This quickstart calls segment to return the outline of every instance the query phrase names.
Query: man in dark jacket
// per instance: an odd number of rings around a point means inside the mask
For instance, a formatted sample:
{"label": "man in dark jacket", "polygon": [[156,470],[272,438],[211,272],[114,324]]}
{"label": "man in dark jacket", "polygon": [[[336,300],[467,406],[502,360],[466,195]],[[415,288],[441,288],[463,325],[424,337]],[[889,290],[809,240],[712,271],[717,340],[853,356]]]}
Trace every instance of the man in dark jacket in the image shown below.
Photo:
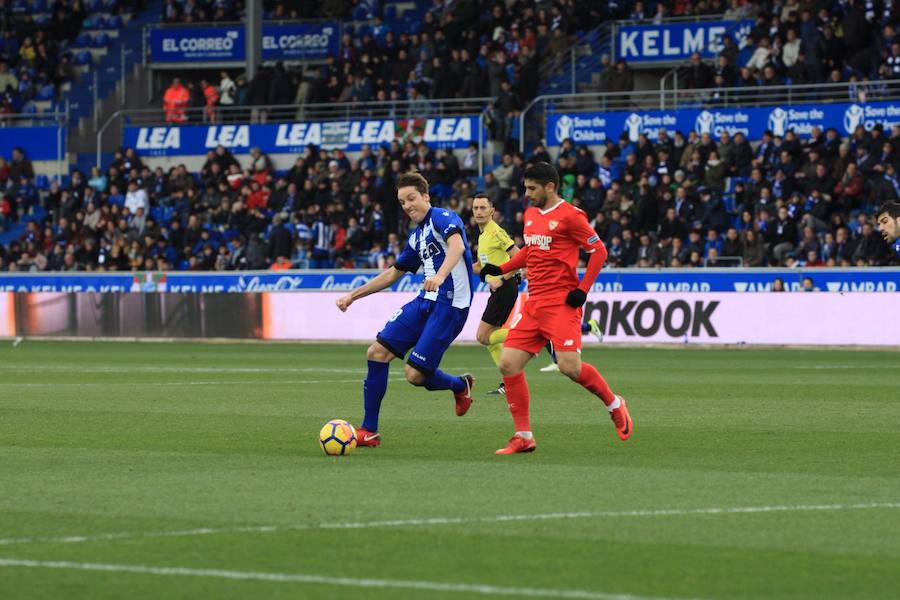
{"label": "man in dark jacket", "polygon": [[773,255],[777,264],[783,266],[787,255],[795,250],[798,236],[796,221],[790,216],[786,207],[783,206],[778,209],[778,216],[770,226],[768,232]]}
{"label": "man in dark jacket", "polygon": [[273,219],[273,226],[269,236],[269,248],[268,257],[272,263],[281,257],[290,258],[293,244],[291,233],[284,225],[282,215],[276,215]]}

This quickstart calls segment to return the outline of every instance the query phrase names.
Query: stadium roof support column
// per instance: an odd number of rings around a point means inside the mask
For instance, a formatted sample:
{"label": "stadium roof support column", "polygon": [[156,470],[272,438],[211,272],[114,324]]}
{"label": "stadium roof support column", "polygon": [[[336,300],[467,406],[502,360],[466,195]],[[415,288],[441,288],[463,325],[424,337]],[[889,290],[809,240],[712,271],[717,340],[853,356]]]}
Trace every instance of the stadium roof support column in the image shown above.
{"label": "stadium roof support column", "polygon": [[247,0],[246,5],[246,53],[247,61],[246,66],[247,78],[249,82],[256,76],[257,70],[262,61],[262,0]]}

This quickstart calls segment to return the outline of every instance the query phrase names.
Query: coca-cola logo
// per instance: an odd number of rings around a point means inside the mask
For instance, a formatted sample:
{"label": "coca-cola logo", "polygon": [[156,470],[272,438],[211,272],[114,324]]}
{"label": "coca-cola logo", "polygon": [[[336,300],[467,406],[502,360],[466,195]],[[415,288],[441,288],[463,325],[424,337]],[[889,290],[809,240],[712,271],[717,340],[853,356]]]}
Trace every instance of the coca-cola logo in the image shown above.
{"label": "coca-cola logo", "polygon": [[338,282],[336,277],[333,275],[329,275],[324,278],[320,287],[321,290],[334,291],[349,291],[359,287],[369,282],[372,278],[371,276],[363,275],[358,275],[347,281]]}
{"label": "coca-cola logo", "polygon": [[303,288],[303,278],[299,276],[281,276],[272,281],[264,281],[262,277],[258,276],[247,277],[241,276],[238,280],[237,285],[228,291],[245,292],[261,292],[298,290]]}

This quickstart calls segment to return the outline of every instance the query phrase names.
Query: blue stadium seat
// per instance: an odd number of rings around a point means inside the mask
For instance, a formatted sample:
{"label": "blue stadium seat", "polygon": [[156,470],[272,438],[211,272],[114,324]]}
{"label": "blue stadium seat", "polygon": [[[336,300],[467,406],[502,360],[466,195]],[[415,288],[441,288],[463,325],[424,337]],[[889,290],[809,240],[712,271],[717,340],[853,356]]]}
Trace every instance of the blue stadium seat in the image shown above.
{"label": "blue stadium seat", "polygon": [[76,54],[73,64],[76,65],[88,65],[92,64],[92,55],[88,50],[84,50]]}
{"label": "blue stadium seat", "polygon": [[50,186],[50,182],[48,176],[43,174],[37,174],[35,178],[35,186],[40,190],[48,190]]}
{"label": "blue stadium seat", "polygon": [[107,47],[111,44],[111,40],[109,35],[105,33],[99,33],[93,37],[92,47],[97,48],[103,48]]}
{"label": "blue stadium seat", "polygon": [[25,221],[33,221],[39,223],[46,217],[47,213],[46,209],[45,209],[39,205],[34,205],[29,211],[29,212],[25,218]]}
{"label": "blue stadium seat", "polygon": [[118,15],[112,15],[108,20],[106,24],[106,29],[111,30],[117,30],[122,29],[124,25],[122,17]]}
{"label": "blue stadium seat", "polygon": [[17,0],[13,3],[12,10],[13,12],[23,14],[29,12],[30,10],[25,0]]}
{"label": "blue stadium seat", "polygon": [[365,20],[367,16],[366,8],[362,6],[356,6],[352,13],[352,20]]}
{"label": "blue stadium seat", "polygon": [[90,46],[92,41],[91,36],[85,33],[79,34],[74,42],[72,47],[77,48],[86,48]]}
{"label": "blue stadium seat", "polygon": [[37,107],[33,102],[29,101],[22,106],[21,110],[21,114],[30,115],[36,114],[38,112]]}
{"label": "blue stadium seat", "polygon": [[55,98],[56,92],[55,86],[51,84],[47,84],[40,89],[37,96],[37,100],[44,101],[51,101]]}
{"label": "blue stadium seat", "polygon": [[103,16],[95,15],[92,17],[87,18],[93,21],[89,28],[86,24],[85,28],[101,29],[105,28],[106,24],[106,20]]}
{"label": "blue stadium seat", "polygon": [[384,21],[391,21],[397,19],[397,8],[395,4],[391,4],[384,7]]}

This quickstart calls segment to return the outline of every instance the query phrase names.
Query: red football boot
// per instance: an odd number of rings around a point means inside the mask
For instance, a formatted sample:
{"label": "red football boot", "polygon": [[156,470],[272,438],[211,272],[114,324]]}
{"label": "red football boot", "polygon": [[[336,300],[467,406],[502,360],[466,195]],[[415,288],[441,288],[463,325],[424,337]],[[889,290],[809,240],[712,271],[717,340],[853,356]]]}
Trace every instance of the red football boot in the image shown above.
{"label": "red football boot", "polygon": [[381,438],[379,433],[375,432],[371,432],[362,427],[356,428],[357,446],[360,447],[378,447],[381,443]]}
{"label": "red football boot", "polygon": [[468,411],[473,401],[471,391],[474,386],[474,377],[470,374],[466,373],[460,376],[466,383],[466,389],[462,392],[458,393],[454,393],[455,403],[455,409],[456,415],[460,417],[465,415]]}
{"label": "red football boot", "polygon": [[620,402],[619,408],[610,411],[610,416],[615,426],[617,434],[622,441],[627,440],[631,436],[633,429],[633,424],[626,403],[625,399],[617,395],[616,397]]}
{"label": "red football boot", "polygon": [[508,445],[504,448],[496,450],[495,454],[501,455],[519,453],[533,452],[536,448],[536,443],[534,438],[527,440],[515,434],[509,441]]}

